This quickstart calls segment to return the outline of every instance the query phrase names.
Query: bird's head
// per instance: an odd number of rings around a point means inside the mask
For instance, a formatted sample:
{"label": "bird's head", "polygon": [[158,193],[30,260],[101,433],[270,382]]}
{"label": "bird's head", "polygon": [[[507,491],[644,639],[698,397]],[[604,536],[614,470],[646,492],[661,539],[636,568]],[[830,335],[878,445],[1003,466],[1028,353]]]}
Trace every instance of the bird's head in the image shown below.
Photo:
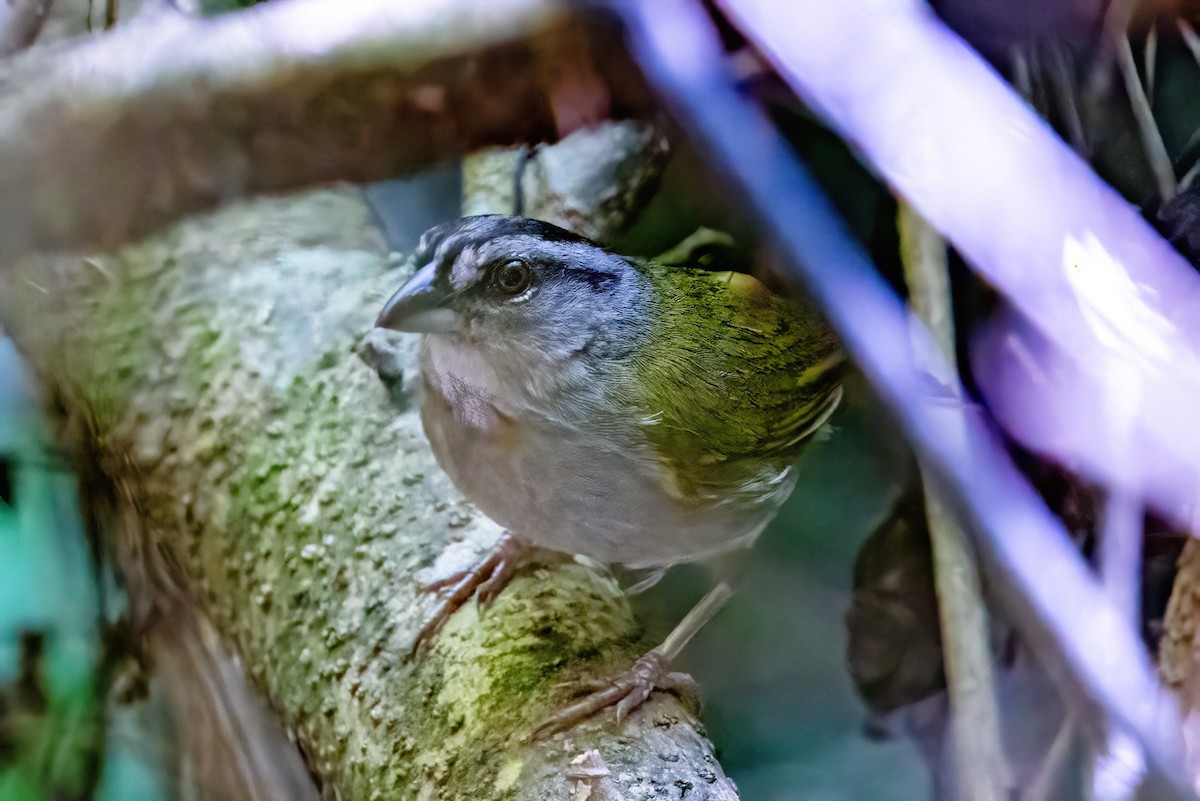
{"label": "bird's head", "polygon": [[433,228],[422,236],[416,256],[419,269],[413,277],[390,298],[376,321],[376,327],[448,337],[460,345],[487,350],[494,348],[525,351],[530,359],[548,359],[589,353],[600,357],[616,355],[614,348],[628,347],[631,335],[644,325],[645,302],[650,288],[632,263],[590,241],[551,224],[527,218],[487,215],[459,219]]}

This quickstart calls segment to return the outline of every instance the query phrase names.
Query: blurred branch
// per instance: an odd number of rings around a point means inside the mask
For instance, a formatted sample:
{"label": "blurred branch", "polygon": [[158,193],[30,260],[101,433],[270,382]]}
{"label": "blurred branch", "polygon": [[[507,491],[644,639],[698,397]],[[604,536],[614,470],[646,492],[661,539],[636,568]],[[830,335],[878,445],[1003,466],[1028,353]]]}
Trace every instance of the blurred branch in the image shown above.
{"label": "blurred branch", "polygon": [[[1100,580],[1118,610],[1132,629],[1141,630],[1143,555],[1144,536],[1142,506],[1137,500],[1115,491],[1105,498],[1099,522],[1097,564]],[[1094,798],[1110,798],[1131,799],[1136,797],[1138,787],[1145,778],[1145,760],[1140,748],[1122,728],[1109,725],[1101,741],[1092,743],[1092,777]]]}
{"label": "blurred branch", "polygon": [[[999,801],[1009,794],[993,676],[988,617],[974,549],[943,497],[934,474],[922,463],[925,505],[931,542],[950,710],[957,797],[969,801]],[[901,199],[898,214],[901,251],[911,308],[930,333],[941,356],[932,367],[953,370],[956,357],[947,255],[944,239]]]}
{"label": "blurred branch", "polygon": [[[1158,685],[1139,639],[1083,563],[1064,530],[1017,469],[982,410],[966,402],[962,387],[953,379],[937,392],[913,365],[913,350],[938,353],[924,335],[911,336],[908,314],[764,114],[736,90],[721,63],[719,41],[699,6],[686,0],[614,3],[629,25],[632,46],[647,75],[697,142],[731,179],[742,198],[788,256],[793,276],[802,280],[838,332],[849,353],[893,413],[972,533],[988,576],[990,590],[1084,721],[1096,702],[1139,739],[1152,763],[1161,798],[1191,798],[1190,786],[1183,772],[1177,708]],[[920,197],[953,218],[936,226],[974,244],[973,235],[1010,248],[1029,246],[1019,231],[995,232],[1001,225],[1044,223],[1046,214],[1065,213],[1052,205],[1034,215],[994,213],[977,217],[979,198],[996,203],[1015,202],[1007,187],[1016,175],[1033,180],[1014,152],[982,153],[971,147],[971,166],[959,163],[969,145],[992,141],[998,133],[1018,139],[1022,159],[1050,136],[1018,99],[1006,94],[1005,117],[978,122],[975,93],[943,103],[914,102],[913,89],[940,88],[986,71],[988,81],[999,81],[958,43],[953,64],[939,64],[938,79],[894,91],[889,85],[929,55],[944,56],[945,31],[932,38],[922,28],[936,24],[924,6],[802,3],[805,25],[794,25],[797,6],[722,0],[740,26],[793,78],[803,74],[804,96],[852,132],[847,138],[868,152],[902,162],[900,190],[920,209]],[[1114,196],[1106,194],[1101,223],[1121,214],[1119,231],[1145,240],[1150,229],[1134,227],[1132,211]],[[946,109],[972,109],[970,131],[947,123]],[[1096,182],[1086,169],[1059,170],[1052,176]],[[1027,283],[1044,274],[1016,261]],[[1093,220],[1084,230],[1116,235]],[[973,185],[966,209],[959,181]],[[894,101],[900,108],[876,109],[873,103]],[[880,92],[880,75],[887,75],[889,91]],[[1061,292],[1050,297],[1061,315]],[[1058,188],[1039,171],[1040,185]],[[989,165],[980,187],[981,158]],[[916,156],[902,145],[919,142]],[[848,59],[843,48],[852,44],[855,58]],[[1001,177],[1003,190],[989,182]]]}
{"label": "blurred branch", "polygon": [[0,57],[6,57],[23,50],[32,44],[40,33],[53,0],[7,0],[0,3]]}
{"label": "blurred branch", "polygon": [[1123,40],[1127,43],[1127,34],[1136,5],[1136,0],[1108,0],[1105,7],[1101,31],[1093,54],[1090,73],[1088,77],[1089,91],[1097,92],[1110,81],[1112,63],[1121,57],[1118,51]]}
{"label": "blurred branch", "polygon": [[[330,181],[367,181],[396,176],[484,146],[556,139],[590,117],[627,114],[644,107],[639,81],[601,28],[576,26],[556,0],[426,0],[418,3],[348,0],[333,10],[324,0],[284,0],[202,21],[175,14],[154,15],[62,49],[31,53],[4,66],[0,81],[6,124],[0,130],[0,258],[32,250],[119,244],[181,217],[250,194],[282,191]],[[563,100],[583,73],[591,82],[593,109],[570,108]]]}
{"label": "blurred branch", "polygon": [[901,198],[898,202],[898,227],[901,252],[910,305],[917,318],[926,328],[941,358],[926,367],[957,372],[953,367],[957,359],[949,270],[945,241],[937,231],[928,224],[913,207]]}
{"label": "blurred branch", "polygon": [[1041,44],[1041,48],[1045,50],[1047,77],[1054,93],[1056,104],[1061,113],[1068,141],[1076,152],[1086,156],[1091,147],[1080,111],[1080,103],[1075,91],[1075,83],[1071,64],[1065,46],[1056,40],[1051,40]]}
{"label": "blurred branch", "polygon": [[1142,506],[1136,500],[1116,493],[1110,493],[1105,499],[1101,515],[1098,548],[1098,568],[1101,580],[1117,607],[1125,616],[1130,626],[1136,629],[1141,627],[1143,547],[1144,539]]}

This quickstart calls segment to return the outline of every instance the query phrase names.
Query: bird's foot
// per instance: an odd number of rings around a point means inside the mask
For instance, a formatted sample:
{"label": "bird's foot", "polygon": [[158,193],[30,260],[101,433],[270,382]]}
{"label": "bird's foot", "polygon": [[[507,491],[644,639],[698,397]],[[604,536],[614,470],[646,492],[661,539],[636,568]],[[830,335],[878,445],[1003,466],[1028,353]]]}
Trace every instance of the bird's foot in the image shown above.
{"label": "bird's foot", "polygon": [[517,569],[525,560],[531,549],[519,541],[510,532],[505,531],[495,546],[478,563],[427,585],[422,589],[426,592],[437,592],[450,587],[450,592],[441,598],[433,613],[416,637],[409,656],[414,657],[427,651],[435,637],[454,613],[474,596],[480,608],[487,609],[513,577]]}
{"label": "bird's foot", "polygon": [[558,711],[534,731],[532,738],[536,739],[564,731],[600,711],[614,706],[618,724],[646,700],[654,689],[670,690],[677,693],[692,706],[698,706],[699,693],[695,681],[688,674],[672,670],[670,660],[660,649],[653,649],[637,660],[628,671],[611,680],[592,680],[567,684],[585,696]]}
{"label": "bird's foot", "polygon": [[688,674],[671,670],[671,664],[691,637],[722,608],[732,594],[732,589],[722,581],[702,598],[659,646],[638,659],[628,671],[612,680],[569,684],[586,695],[555,713],[532,734],[535,739],[566,730],[597,712],[615,705],[618,724],[648,698],[653,689],[672,690],[694,709],[698,707],[699,692],[696,683]]}

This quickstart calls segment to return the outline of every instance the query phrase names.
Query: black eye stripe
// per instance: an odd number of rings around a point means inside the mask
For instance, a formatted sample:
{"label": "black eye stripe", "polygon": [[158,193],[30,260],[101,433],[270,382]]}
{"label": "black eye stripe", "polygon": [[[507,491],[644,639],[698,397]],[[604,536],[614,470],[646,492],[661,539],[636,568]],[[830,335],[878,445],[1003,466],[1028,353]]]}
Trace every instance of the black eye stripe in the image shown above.
{"label": "black eye stripe", "polygon": [[601,270],[578,268],[566,266],[560,266],[561,274],[568,279],[585,283],[594,291],[603,291],[620,282],[621,278],[618,274]]}
{"label": "black eye stripe", "polygon": [[[585,284],[593,291],[604,291],[620,282],[621,278],[619,274],[602,270],[568,266],[556,261],[540,260],[531,262],[527,260],[522,260],[533,275],[556,273],[565,279]],[[489,281],[495,282],[498,273],[514,260],[511,256],[494,261],[483,271]]]}
{"label": "black eye stripe", "polygon": [[603,253],[607,252],[603,247],[592,241],[552,224],[526,218],[484,215],[464,218],[433,227],[423,235],[418,250],[418,269],[435,260],[438,265],[433,285],[443,291],[461,294],[496,286],[496,272],[515,257],[524,260],[532,273],[531,280],[570,281],[585,285],[594,292],[608,291],[623,280],[621,273],[583,267],[574,259],[567,263],[540,253],[520,253],[529,246],[527,242],[513,243],[515,247],[508,254],[482,266],[468,265],[456,280],[453,276],[456,263],[463,257],[473,262],[479,257],[464,253],[475,247],[482,250],[491,242],[493,254],[504,245],[496,240],[514,236],[521,240],[531,236],[544,244],[559,245],[555,250],[571,251],[570,245],[586,245]]}

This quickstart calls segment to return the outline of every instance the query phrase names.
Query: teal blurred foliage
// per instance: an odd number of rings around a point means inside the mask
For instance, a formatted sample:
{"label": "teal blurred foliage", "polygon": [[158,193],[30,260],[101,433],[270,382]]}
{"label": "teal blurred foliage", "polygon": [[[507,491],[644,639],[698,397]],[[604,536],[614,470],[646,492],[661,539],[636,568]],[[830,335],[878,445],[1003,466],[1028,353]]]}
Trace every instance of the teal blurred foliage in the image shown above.
{"label": "teal blurred foliage", "polygon": [[138,736],[110,737],[108,691],[112,662],[105,648],[105,607],[119,610],[119,596],[95,564],[81,513],[76,479],[62,454],[55,447],[30,378],[9,340],[0,337],[0,801],[87,801],[156,801],[167,798],[161,777],[144,756],[145,745]]}

